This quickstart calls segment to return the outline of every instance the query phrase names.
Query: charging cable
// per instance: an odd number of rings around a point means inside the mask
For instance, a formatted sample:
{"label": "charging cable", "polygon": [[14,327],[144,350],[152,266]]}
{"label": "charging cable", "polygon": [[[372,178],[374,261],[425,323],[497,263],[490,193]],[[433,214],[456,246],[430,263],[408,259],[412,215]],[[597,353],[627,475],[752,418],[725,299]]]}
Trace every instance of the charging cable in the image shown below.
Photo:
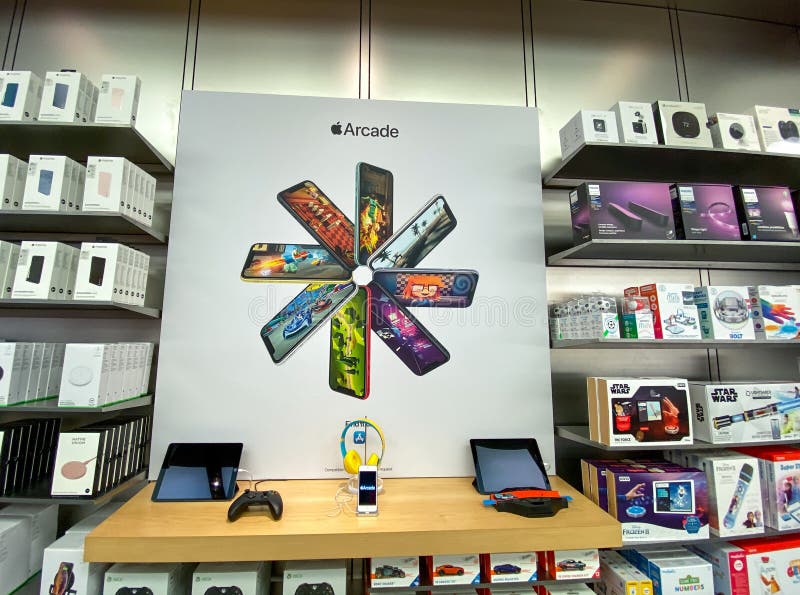
{"label": "charging cable", "polygon": [[[253,476],[251,472],[247,469],[243,468],[239,468],[238,473],[244,473],[248,475],[249,487],[248,489],[251,491],[253,490]],[[237,473],[237,478],[238,478],[238,474]]]}
{"label": "charging cable", "polygon": [[332,517],[338,517],[345,509],[354,515],[356,514],[356,510],[353,509],[350,504],[353,500],[354,495],[350,493],[347,487],[347,483],[339,487],[334,497],[334,501],[335,505],[328,512],[327,516]]}

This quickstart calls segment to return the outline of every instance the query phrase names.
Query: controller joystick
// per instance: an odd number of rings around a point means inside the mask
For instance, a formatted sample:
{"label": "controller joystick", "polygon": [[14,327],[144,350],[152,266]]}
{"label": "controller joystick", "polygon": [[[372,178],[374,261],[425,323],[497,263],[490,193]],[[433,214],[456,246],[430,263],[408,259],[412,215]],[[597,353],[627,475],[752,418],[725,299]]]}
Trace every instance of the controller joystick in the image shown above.
{"label": "controller joystick", "polygon": [[335,595],[334,590],[330,584],[326,582],[320,583],[311,583],[313,584],[304,583],[298,586],[295,592],[295,595]]}
{"label": "controller joystick", "polygon": [[116,595],[153,595],[153,591],[148,587],[131,588],[127,587],[122,587],[116,591]]}
{"label": "controller joystick", "polygon": [[279,493],[274,490],[258,491],[247,489],[230,506],[228,512],[228,521],[235,521],[243,512],[251,507],[260,506],[268,506],[274,520],[280,520],[283,512],[283,502]]}
{"label": "controller joystick", "polygon": [[243,595],[242,590],[237,586],[224,587],[220,587],[212,586],[206,590],[204,595]]}

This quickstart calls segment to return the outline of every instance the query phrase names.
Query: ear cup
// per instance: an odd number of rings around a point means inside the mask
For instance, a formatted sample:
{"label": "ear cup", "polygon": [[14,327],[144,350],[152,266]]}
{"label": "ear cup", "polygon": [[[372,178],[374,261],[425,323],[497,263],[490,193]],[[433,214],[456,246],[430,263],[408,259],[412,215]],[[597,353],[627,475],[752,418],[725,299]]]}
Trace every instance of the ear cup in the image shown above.
{"label": "ear cup", "polygon": [[344,469],[350,474],[357,474],[362,462],[360,455],[354,450],[349,450],[346,454],[343,461],[344,465]]}
{"label": "ear cup", "polygon": [[379,462],[379,458],[377,454],[376,453],[372,453],[369,457],[366,463],[366,465],[371,466],[377,466]]}

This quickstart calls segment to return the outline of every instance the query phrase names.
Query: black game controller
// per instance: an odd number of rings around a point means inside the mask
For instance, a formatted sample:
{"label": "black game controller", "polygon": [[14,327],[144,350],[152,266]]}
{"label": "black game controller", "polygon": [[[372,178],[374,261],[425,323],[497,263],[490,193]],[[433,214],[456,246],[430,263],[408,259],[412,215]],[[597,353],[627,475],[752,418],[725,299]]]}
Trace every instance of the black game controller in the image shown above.
{"label": "black game controller", "polygon": [[116,591],[116,595],[153,595],[153,591],[147,587],[132,588],[126,587],[122,587]]}
{"label": "black game controller", "polygon": [[295,592],[295,595],[335,595],[334,590],[330,584],[326,582],[321,583],[314,583],[310,584],[304,583],[298,586]]}
{"label": "black game controller", "polygon": [[783,139],[788,140],[795,141],[800,140],[800,133],[796,124],[791,119],[786,121],[779,121],[778,124],[780,134]]}
{"label": "black game controller", "polygon": [[275,521],[280,520],[283,512],[283,502],[279,493],[273,490],[261,491],[252,491],[248,489],[243,492],[231,505],[228,511],[228,521],[235,521],[241,514],[245,510],[253,506],[268,506]]}
{"label": "black game controller", "polygon": [[243,595],[242,590],[238,586],[224,587],[220,587],[212,586],[206,590],[204,595]]}

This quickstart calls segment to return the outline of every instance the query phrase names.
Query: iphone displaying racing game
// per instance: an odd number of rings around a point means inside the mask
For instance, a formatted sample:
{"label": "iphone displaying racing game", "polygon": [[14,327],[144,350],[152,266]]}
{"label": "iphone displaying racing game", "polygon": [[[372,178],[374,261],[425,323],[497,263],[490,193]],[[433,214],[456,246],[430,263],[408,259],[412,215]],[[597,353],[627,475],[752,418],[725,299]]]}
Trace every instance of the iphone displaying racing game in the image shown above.
{"label": "iphone displaying racing game", "polygon": [[416,214],[378,250],[373,254],[368,264],[374,270],[385,268],[414,268],[455,228],[457,221],[444,197],[438,194],[430,199],[420,211]]}
{"label": "iphone displaying racing game", "polygon": [[259,243],[251,246],[240,276],[243,281],[262,282],[277,281],[286,282],[343,281],[350,280],[350,272],[339,265],[327,250],[318,245],[295,244]]}
{"label": "iphone displaying racing game", "polygon": [[360,161],[357,166],[356,186],[357,190],[356,203],[356,231],[358,263],[367,264],[369,257],[389,239],[393,232],[393,175],[390,171]]}
{"label": "iphone displaying racing game", "polygon": [[383,269],[374,272],[373,280],[378,284],[402,306],[411,307],[441,307],[458,308],[469,307],[472,303],[478,280],[478,272],[473,270],[397,269]]}
{"label": "iphone displaying racing game", "polygon": [[332,316],[347,299],[354,293],[356,286],[352,283],[320,283],[309,285],[305,288],[261,329],[260,336],[274,363],[281,363],[291,354],[328,319]]}
{"label": "iphone displaying racing game", "polygon": [[374,280],[369,286],[371,294],[370,302],[372,313],[372,329],[383,341],[414,374],[421,376],[446,363],[450,358],[449,353],[407,310],[395,302]]}
{"label": "iphone displaying racing game", "polygon": [[329,385],[332,390],[343,394],[365,400],[369,394],[369,377],[370,329],[371,312],[369,303],[370,293],[368,287],[359,287],[355,294],[331,319],[329,374]]}
{"label": "iphone displaying racing game", "polygon": [[328,249],[337,261],[344,267],[352,270],[356,267],[354,249],[354,225],[346,216],[319,188],[314,182],[306,180],[278,193],[278,200],[312,236]]}

